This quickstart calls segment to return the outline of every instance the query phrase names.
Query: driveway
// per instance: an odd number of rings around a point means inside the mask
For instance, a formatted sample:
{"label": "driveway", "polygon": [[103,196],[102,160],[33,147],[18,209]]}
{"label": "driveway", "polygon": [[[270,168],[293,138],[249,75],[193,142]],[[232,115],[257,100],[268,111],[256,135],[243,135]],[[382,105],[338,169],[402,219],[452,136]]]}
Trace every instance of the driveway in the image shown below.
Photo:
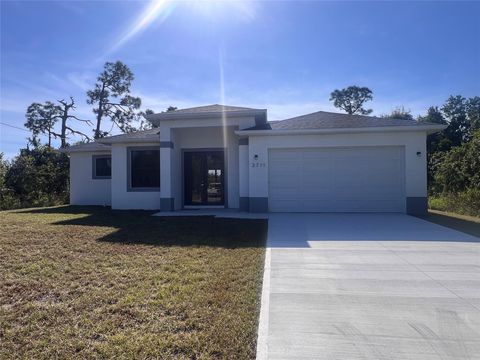
{"label": "driveway", "polygon": [[480,239],[417,218],[399,214],[270,214],[268,239],[257,352],[258,359],[423,359],[480,359]]}

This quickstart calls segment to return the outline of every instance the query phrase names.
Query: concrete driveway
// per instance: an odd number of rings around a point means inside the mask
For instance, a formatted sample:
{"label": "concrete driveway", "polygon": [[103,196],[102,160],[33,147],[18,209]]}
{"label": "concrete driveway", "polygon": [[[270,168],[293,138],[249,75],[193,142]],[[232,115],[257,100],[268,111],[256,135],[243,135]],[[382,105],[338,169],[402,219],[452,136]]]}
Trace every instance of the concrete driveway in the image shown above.
{"label": "concrete driveway", "polygon": [[258,359],[421,359],[480,359],[480,239],[416,218],[399,214],[270,214],[268,242],[262,299],[257,356]]}

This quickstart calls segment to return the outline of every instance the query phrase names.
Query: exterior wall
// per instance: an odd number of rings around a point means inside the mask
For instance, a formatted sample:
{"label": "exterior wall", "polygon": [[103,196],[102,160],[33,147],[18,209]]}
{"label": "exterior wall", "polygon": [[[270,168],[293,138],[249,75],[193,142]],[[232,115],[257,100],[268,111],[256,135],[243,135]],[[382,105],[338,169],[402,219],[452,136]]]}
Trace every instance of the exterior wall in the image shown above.
{"label": "exterior wall", "polygon": [[70,153],[70,204],[75,205],[100,205],[104,206],[111,205],[111,179],[93,179],[93,168],[92,157],[95,155],[111,155],[107,152],[79,152],[79,153]]}
{"label": "exterior wall", "polygon": [[[420,132],[406,132],[347,134],[303,135],[268,136],[250,136],[249,141],[249,198],[251,211],[268,211],[268,150],[275,148],[336,147],[373,146],[405,146],[405,181],[407,213],[423,213],[427,194],[426,151],[426,132]],[[254,159],[257,154],[257,160]]]}
{"label": "exterior wall", "polygon": [[112,182],[111,186],[112,206],[113,209],[132,209],[155,210],[160,209],[160,191],[127,191],[127,147],[149,147],[156,146],[160,148],[160,143],[129,143],[127,144],[112,144],[111,148],[112,160]]}

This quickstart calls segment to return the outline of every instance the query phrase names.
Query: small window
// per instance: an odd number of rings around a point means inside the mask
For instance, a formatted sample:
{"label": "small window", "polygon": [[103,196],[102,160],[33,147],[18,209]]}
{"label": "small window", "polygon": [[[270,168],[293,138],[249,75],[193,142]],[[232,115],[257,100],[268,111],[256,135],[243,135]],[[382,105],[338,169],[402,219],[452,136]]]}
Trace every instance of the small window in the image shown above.
{"label": "small window", "polygon": [[93,156],[93,178],[96,179],[107,179],[111,178],[111,157],[109,156]]}
{"label": "small window", "polygon": [[129,153],[130,159],[129,173],[130,187],[129,185],[130,190],[159,190],[160,186],[160,153],[159,149],[144,149],[136,148],[134,149],[130,149]]}

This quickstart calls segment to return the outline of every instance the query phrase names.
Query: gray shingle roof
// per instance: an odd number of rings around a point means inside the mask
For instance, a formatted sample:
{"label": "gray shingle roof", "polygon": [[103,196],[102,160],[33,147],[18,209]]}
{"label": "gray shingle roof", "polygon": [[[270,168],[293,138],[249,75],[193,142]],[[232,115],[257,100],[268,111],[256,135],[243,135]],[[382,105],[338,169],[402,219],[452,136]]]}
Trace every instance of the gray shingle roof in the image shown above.
{"label": "gray shingle roof", "polygon": [[414,120],[408,120],[387,118],[359,115],[353,115],[320,111],[313,113],[279,121],[268,122],[273,130],[288,130],[311,129],[324,129],[347,128],[383,127],[388,126],[408,126],[429,125],[427,124],[420,124]]}
{"label": "gray shingle roof", "polygon": [[230,112],[250,110],[263,110],[261,109],[257,109],[245,107],[231,106],[227,105],[213,104],[212,105],[208,105],[204,106],[181,109],[169,112],[170,113],[198,113],[223,112],[223,111]]}
{"label": "gray shingle roof", "polygon": [[137,142],[135,141],[144,142],[149,142],[147,141],[156,142],[160,141],[159,137],[160,129],[158,128],[153,128],[148,130],[137,131],[130,133],[116,135],[103,138],[96,140],[100,143],[105,143],[130,142]]}
{"label": "gray shingle roof", "polygon": [[68,147],[64,149],[60,149],[61,152],[71,153],[74,152],[97,152],[104,151],[109,152],[111,148],[110,145],[106,145],[95,142],[88,142],[90,143],[86,143],[74,145]]}

